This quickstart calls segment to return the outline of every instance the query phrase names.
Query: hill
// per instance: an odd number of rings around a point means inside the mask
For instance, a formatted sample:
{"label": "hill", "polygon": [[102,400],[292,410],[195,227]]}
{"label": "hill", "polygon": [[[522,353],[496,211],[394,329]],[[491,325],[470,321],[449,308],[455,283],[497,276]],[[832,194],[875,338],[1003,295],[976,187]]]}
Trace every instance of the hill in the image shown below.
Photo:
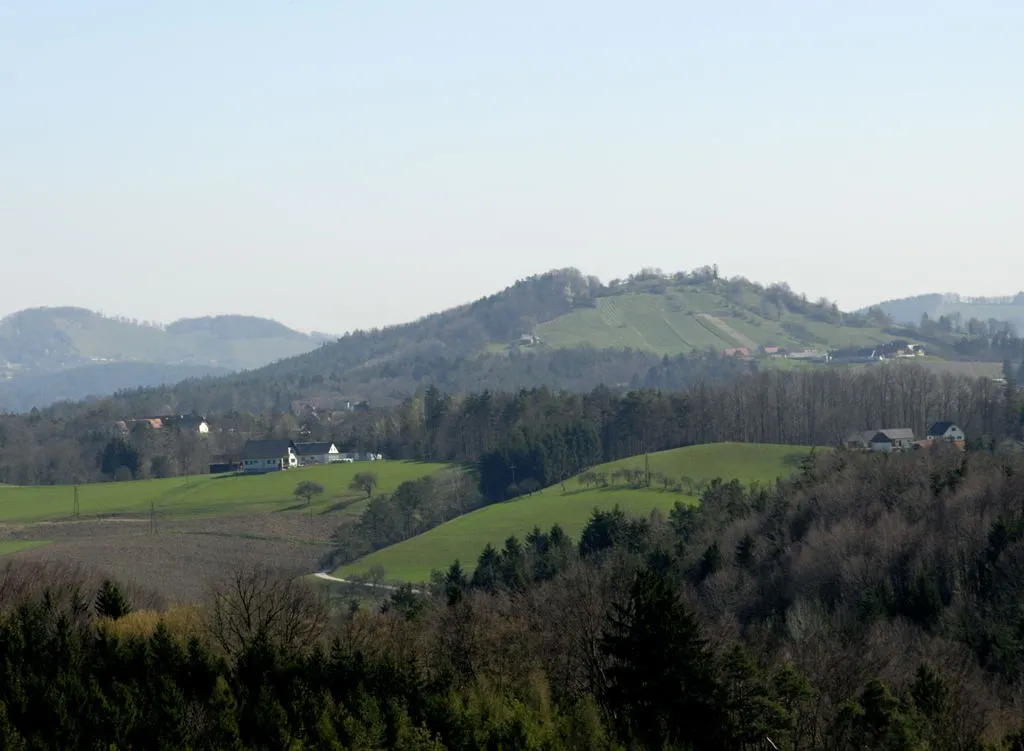
{"label": "hill", "polygon": [[584,486],[578,478],[565,487],[553,486],[529,496],[484,507],[403,542],[378,551],[337,570],[334,575],[344,578],[365,574],[372,567],[383,567],[387,579],[417,582],[426,581],[433,569],[444,569],[458,558],[466,571],[472,571],[481,550],[488,542],[499,548],[512,534],[522,539],[535,525],[545,531],[557,523],[576,540],[595,508],[610,509],[616,505],[633,514],[646,515],[656,508],[665,514],[679,501],[694,503],[697,498],[683,493],[716,478],[765,483],[790,475],[811,449],[805,447],[763,444],[718,443],[693,446],[650,454],[649,470],[677,480],[684,476],[693,484],[676,493],[652,483],[652,487],[634,487],[615,477],[623,469],[644,469],[644,456],[637,456],[598,466],[591,472],[608,475],[610,486],[598,488]]}
{"label": "hill", "polygon": [[151,393],[149,402],[136,403],[136,410],[164,409],[211,412],[227,408],[263,412],[287,404],[297,413],[309,405],[324,410],[364,401],[377,405],[393,404],[431,384],[448,393],[544,386],[583,391],[599,385],[636,386],[667,357],[687,357],[686,367],[706,377],[719,377],[748,369],[725,355],[732,349],[777,346],[795,349],[871,346],[906,333],[885,328],[889,322],[872,314],[846,314],[824,299],[813,303],[782,285],[762,286],[741,278],[722,280],[712,268],[670,275],[649,271],[606,284],[575,269],[562,269],[525,279],[492,296],[402,325],[377,330],[352,332],[313,351],[225,379],[209,379]]}
{"label": "hill", "polygon": [[314,349],[324,341],[323,335],[306,335],[269,320],[244,316],[222,316],[180,320],[165,327],[108,317],[81,308],[33,308],[0,319],[0,409],[19,411],[65,399],[79,399],[93,395],[106,395],[120,389],[173,383],[188,378],[225,374],[233,371],[255,368]]}
{"label": "hill", "polygon": [[966,297],[956,294],[928,294],[885,301],[876,305],[897,323],[919,325],[925,316],[934,321],[944,316],[964,323],[973,318],[984,322],[991,320],[1007,322],[1013,324],[1017,331],[1024,331],[1024,291],[1014,296],[1000,297]]}

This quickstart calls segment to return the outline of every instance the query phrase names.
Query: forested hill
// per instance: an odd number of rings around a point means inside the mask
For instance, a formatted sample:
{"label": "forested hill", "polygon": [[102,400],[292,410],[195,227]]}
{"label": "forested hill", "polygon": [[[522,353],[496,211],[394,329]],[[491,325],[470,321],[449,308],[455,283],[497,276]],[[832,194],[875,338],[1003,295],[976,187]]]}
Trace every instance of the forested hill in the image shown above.
{"label": "forested hill", "polygon": [[849,315],[827,300],[811,301],[782,284],[765,287],[742,278],[722,279],[714,267],[669,275],[653,269],[605,284],[574,269],[562,269],[525,279],[492,296],[400,326],[351,333],[306,354],[227,378],[208,378],[125,396],[132,409],[215,412],[227,410],[303,412],[308,408],[332,410],[367,401],[375,406],[390,406],[431,385],[449,393],[542,386],[583,392],[596,386],[677,388],[701,377],[720,379],[764,366],[731,357],[735,350],[777,346],[792,350],[874,346],[901,338],[925,342],[930,352],[947,358],[1021,362],[1024,346],[1003,331],[987,330],[968,337],[952,329],[924,331],[896,324],[879,309]]}
{"label": "forested hill", "polygon": [[402,325],[350,333],[309,353],[235,376],[195,380],[175,386],[122,396],[133,409],[214,412],[229,410],[264,412],[271,410],[300,411],[309,406],[333,409],[366,401],[376,405],[394,404],[430,384],[450,393],[538,386],[583,391],[599,385],[672,387],[691,382],[696,374],[718,379],[750,370],[750,365],[725,355],[732,349],[775,345],[796,349],[870,345],[893,339],[885,316],[844,314],[828,301],[811,302],[780,284],[766,288],[743,279],[721,279],[713,267],[671,276],[652,269],[606,284],[575,269],[561,269],[525,279],[491,296]]}
{"label": "forested hill", "polygon": [[0,320],[0,409],[17,410],[46,405],[60,399],[79,399],[92,395],[106,395],[120,389],[177,382],[187,378],[260,367],[275,360],[307,352],[322,343],[323,337],[304,334],[269,319],[232,315],[180,320],[164,326],[108,317],[80,308],[38,308],[18,312]]}

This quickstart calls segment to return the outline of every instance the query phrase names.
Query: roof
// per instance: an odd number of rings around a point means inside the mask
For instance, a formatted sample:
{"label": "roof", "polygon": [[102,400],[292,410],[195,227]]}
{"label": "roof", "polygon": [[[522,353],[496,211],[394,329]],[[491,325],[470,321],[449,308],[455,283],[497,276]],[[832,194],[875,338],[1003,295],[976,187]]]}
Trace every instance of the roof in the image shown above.
{"label": "roof", "polygon": [[330,442],[304,442],[302,443],[296,443],[294,447],[297,454],[303,456],[325,455],[331,452],[332,447],[336,451],[334,444]]}
{"label": "roof", "polygon": [[928,432],[928,435],[933,436],[943,436],[951,427],[955,427],[955,423],[948,421],[940,421],[931,426]]}
{"label": "roof", "polygon": [[294,449],[295,447],[294,443],[288,439],[275,439],[271,440],[252,440],[247,442],[244,447],[242,453],[242,459],[269,459],[285,457],[288,453],[289,448]]}
{"label": "roof", "polygon": [[914,434],[912,429],[908,428],[897,428],[893,429],[883,429],[875,432],[875,435],[881,434],[892,441],[903,440],[910,441],[914,441]]}

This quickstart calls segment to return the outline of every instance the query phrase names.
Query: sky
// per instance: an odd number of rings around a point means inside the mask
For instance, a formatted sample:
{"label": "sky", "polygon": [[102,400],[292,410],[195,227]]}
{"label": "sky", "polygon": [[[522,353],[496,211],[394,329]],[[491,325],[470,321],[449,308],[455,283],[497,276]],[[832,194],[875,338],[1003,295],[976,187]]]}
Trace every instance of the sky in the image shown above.
{"label": "sky", "polygon": [[632,0],[407,1],[297,0],[1,0],[0,19],[0,316],[26,307],[73,305],[152,322],[215,313],[262,314],[303,330],[338,332],[402,322],[497,291],[525,276],[571,265],[607,281],[650,266],[672,272],[717,263],[721,272],[833,299],[845,310],[921,292],[1006,295],[1024,288],[1024,213],[1024,2],[855,1],[851,2]]}

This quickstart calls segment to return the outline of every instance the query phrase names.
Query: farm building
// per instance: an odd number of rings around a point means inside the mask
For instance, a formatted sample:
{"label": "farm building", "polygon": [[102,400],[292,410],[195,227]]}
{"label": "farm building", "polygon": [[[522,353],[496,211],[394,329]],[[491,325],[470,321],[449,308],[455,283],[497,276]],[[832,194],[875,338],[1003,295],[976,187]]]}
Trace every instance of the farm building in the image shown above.
{"label": "farm building", "polygon": [[846,443],[848,447],[866,449],[885,452],[910,448],[915,440],[913,430],[909,428],[886,429],[861,431],[848,437]]}
{"label": "farm building", "polygon": [[945,440],[957,443],[965,442],[966,438],[964,431],[954,423],[947,421],[940,421],[931,426],[927,435],[928,440]]}
{"label": "farm building", "polygon": [[262,473],[287,469],[297,467],[299,462],[295,450],[295,444],[289,439],[276,439],[274,440],[262,440],[248,441],[243,448],[241,466],[243,473]]}
{"label": "farm building", "polygon": [[323,464],[332,463],[340,461],[341,456],[336,446],[330,442],[301,442],[295,444],[295,452],[298,458],[300,465]]}
{"label": "farm building", "polygon": [[883,359],[883,355],[876,348],[868,347],[863,348],[851,348],[835,350],[829,353],[829,361],[839,364],[864,363],[873,362]]}

